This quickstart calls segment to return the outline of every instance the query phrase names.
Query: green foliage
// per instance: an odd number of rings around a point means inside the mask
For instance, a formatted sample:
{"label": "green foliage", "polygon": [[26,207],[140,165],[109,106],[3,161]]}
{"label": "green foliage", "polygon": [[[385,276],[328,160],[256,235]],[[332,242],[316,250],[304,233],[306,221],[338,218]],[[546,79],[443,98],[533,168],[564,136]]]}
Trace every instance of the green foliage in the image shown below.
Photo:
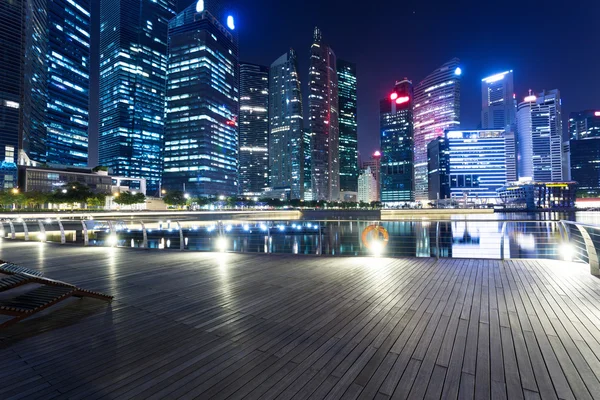
{"label": "green foliage", "polygon": [[57,190],[52,194],[51,199],[52,203],[86,203],[88,198],[93,197],[94,193],[90,189],[90,188],[83,184],[78,182],[73,182]]}
{"label": "green foliage", "polygon": [[115,197],[113,201],[118,204],[123,205],[130,205],[144,203],[146,199],[144,193],[136,193],[134,194],[129,191],[119,193],[119,196]]}
{"label": "green foliage", "polygon": [[106,195],[104,194],[97,194],[95,195],[87,198],[86,201],[88,207],[99,208],[103,207],[105,204],[106,199]]}
{"label": "green foliage", "polygon": [[163,201],[168,205],[177,206],[182,206],[187,204],[187,200],[184,196],[184,193],[180,191],[170,191],[163,197]]}
{"label": "green foliage", "polygon": [[106,166],[102,166],[100,165],[93,168],[94,173],[95,172],[102,171],[108,171],[109,168]]}

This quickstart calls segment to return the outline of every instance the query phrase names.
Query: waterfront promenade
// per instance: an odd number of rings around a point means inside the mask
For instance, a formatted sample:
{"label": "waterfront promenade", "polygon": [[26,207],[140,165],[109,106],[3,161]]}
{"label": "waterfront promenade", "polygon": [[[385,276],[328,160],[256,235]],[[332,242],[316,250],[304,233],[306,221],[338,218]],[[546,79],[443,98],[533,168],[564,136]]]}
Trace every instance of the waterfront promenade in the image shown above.
{"label": "waterfront promenade", "polygon": [[46,276],[115,295],[112,305],[93,299],[69,300],[66,305],[0,331],[0,398],[142,399],[177,398],[261,399],[352,398],[376,399],[401,398],[587,399],[600,397],[600,280],[590,275],[587,265],[545,260],[468,260],[464,259],[339,257],[154,251],[114,248],[97,248],[3,240],[0,244],[0,258],[43,272]]}

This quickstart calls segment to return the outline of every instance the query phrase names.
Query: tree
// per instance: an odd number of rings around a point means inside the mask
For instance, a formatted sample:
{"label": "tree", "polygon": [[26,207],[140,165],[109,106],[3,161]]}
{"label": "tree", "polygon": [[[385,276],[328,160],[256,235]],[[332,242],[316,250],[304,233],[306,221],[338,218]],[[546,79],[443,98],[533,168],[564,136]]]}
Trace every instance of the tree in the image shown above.
{"label": "tree", "polygon": [[115,197],[113,201],[118,204],[123,205],[131,205],[143,203],[145,202],[145,195],[142,193],[136,193],[134,194],[129,191],[119,193],[119,196]]}
{"label": "tree", "polygon": [[106,195],[101,193],[100,193],[87,198],[86,202],[88,207],[100,208],[104,206],[105,204],[106,199]]}
{"label": "tree", "polygon": [[28,207],[34,208],[36,207],[41,208],[44,204],[48,202],[50,194],[41,192],[35,191],[33,192],[28,192],[24,193],[25,198],[25,202]]}
{"label": "tree", "polygon": [[183,192],[179,191],[170,191],[163,197],[163,201],[168,205],[177,206],[183,206],[187,204],[187,200],[185,197]]}

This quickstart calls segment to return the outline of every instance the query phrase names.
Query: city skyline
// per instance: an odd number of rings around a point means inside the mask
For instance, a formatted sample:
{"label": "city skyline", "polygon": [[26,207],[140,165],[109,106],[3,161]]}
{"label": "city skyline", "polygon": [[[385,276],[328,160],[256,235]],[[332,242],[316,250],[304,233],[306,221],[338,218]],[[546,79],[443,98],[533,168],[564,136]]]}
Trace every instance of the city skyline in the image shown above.
{"label": "city skyline", "polygon": [[[594,46],[593,38],[599,35],[600,27],[592,23],[595,9],[600,11],[600,4],[589,1],[589,7],[574,7],[563,10],[558,7],[538,7],[513,1],[505,7],[515,6],[520,10],[509,21],[493,11],[495,6],[471,2],[475,7],[456,7],[449,4],[441,4],[432,9],[415,1],[410,1],[398,12],[404,24],[402,30],[413,38],[407,44],[406,54],[416,55],[407,60],[403,52],[397,53],[385,51],[394,41],[395,19],[381,4],[363,4],[359,10],[347,10],[342,16],[339,12],[341,6],[335,2],[324,4],[321,13],[313,13],[312,0],[302,4],[279,4],[261,0],[251,3],[239,2],[233,3],[240,37],[240,58],[247,62],[268,65],[277,57],[291,47],[297,48],[301,81],[306,82],[309,56],[307,49],[310,43],[310,34],[315,25],[321,25],[337,55],[357,64],[359,98],[358,103],[359,149],[362,154],[370,154],[376,147],[373,142],[379,135],[379,100],[389,92],[389,84],[406,76],[418,83],[427,73],[445,60],[455,56],[461,58],[463,66],[462,128],[475,129],[481,118],[481,79],[512,68],[515,73],[514,85],[518,99],[524,97],[530,88],[544,89],[560,88],[563,99],[563,117],[567,117],[570,112],[598,107],[595,93],[600,92],[600,80],[596,79],[593,70],[577,62],[578,58],[561,57],[559,61],[554,61],[556,46],[568,51],[584,51],[594,62],[599,56],[587,50]],[[560,30],[560,41],[550,41],[543,37],[533,37],[529,35],[534,20],[537,28],[553,29],[554,21],[565,21],[570,28]],[[487,23],[474,26],[472,30],[456,30],[457,21],[467,23],[485,17]],[[94,125],[97,120],[92,104],[90,119],[90,159],[93,155]],[[346,29],[353,23],[363,24],[366,15],[373,21],[362,32]],[[501,29],[505,34],[488,37],[489,28]],[[285,23],[280,17],[293,14],[297,17]],[[179,10],[193,1],[179,1]],[[98,1],[92,5],[92,19],[95,13]],[[584,79],[590,86],[577,84]],[[520,40],[525,36],[529,37],[526,43]],[[92,81],[92,92],[98,93]]]}

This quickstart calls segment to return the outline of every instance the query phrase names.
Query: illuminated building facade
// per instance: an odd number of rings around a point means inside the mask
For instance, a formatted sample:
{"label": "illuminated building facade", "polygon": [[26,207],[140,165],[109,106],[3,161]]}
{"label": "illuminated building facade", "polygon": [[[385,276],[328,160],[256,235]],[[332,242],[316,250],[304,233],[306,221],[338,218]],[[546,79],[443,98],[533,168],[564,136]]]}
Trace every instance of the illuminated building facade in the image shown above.
{"label": "illuminated building facade", "polygon": [[165,140],[163,185],[166,190],[181,190],[194,196],[238,195],[238,146],[239,80],[237,39],[234,33],[235,26],[232,17],[217,8],[202,8],[199,2],[186,8],[169,22],[169,57],[167,77]]}
{"label": "illuminated building facade", "polygon": [[48,2],[48,20],[49,36],[47,57],[48,71],[48,91],[46,129],[46,162],[72,166],[86,166],[88,162],[88,119],[90,56],[90,0],[54,0]]}
{"label": "illuminated building facade", "polygon": [[[0,154],[4,153],[7,148],[12,149],[13,156],[18,152],[19,146],[20,117],[23,107],[23,78],[25,27],[25,0],[17,0],[0,2]],[[13,169],[16,173],[15,158],[10,162],[15,165]],[[12,186],[6,187],[6,183],[0,188],[11,188]],[[4,174],[4,170],[0,174],[0,179]]]}
{"label": "illuminated building facade", "polygon": [[381,168],[381,160],[382,156],[381,152],[378,150],[373,153],[373,154],[369,160],[366,160],[361,163],[361,170],[366,170],[364,169],[370,168],[371,172],[376,180],[376,200],[380,202],[381,196],[381,178],[380,174]]}
{"label": "illuminated building facade", "polygon": [[413,110],[414,132],[414,160],[415,200],[422,201],[428,199],[427,144],[436,138],[444,135],[444,131],[455,129],[460,125],[460,78],[462,73],[458,59],[454,58],[435,70],[418,84],[414,87],[414,105]]}
{"label": "illuminated building facade", "polygon": [[514,96],[513,71],[510,70],[482,79],[482,115],[481,119],[482,129],[504,129],[508,131],[514,131],[516,120],[516,106]]}
{"label": "illuminated building facade", "polygon": [[450,172],[448,141],[445,137],[438,137],[430,142],[427,147],[428,157],[428,191],[430,200],[441,200],[450,198],[450,184],[449,180]]}
{"label": "illuminated building facade", "polygon": [[377,182],[374,176],[373,172],[370,167],[365,168],[367,169],[362,170],[358,178],[357,183],[358,192],[357,199],[359,202],[363,202],[370,203],[378,200]]}
{"label": "illuminated building facade", "polygon": [[311,171],[312,143],[312,134],[309,128],[305,128],[303,137],[304,165],[304,176],[303,180],[304,194],[304,201],[312,201],[312,190],[311,186],[312,182],[311,175]]}
{"label": "illuminated building facade", "polygon": [[563,180],[563,172],[567,178],[570,171],[563,171],[562,124],[560,92],[556,90],[551,90],[534,95],[530,94],[518,105],[517,120],[519,136],[519,179],[527,178],[539,182],[554,182]]}
{"label": "illuminated building facade", "polygon": [[357,127],[357,87],[356,64],[339,59],[338,58],[337,65],[339,107],[339,177],[340,191],[345,192],[349,191],[353,192],[357,192],[358,166]]}
{"label": "illuminated building facade", "polygon": [[240,63],[240,107],[239,120],[240,162],[240,189],[242,194],[251,196],[260,195],[268,186],[269,159],[268,152],[268,137],[269,121],[268,117],[269,85],[269,67],[247,63]]}
{"label": "illuminated building facade", "polygon": [[304,131],[301,86],[298,71],[296,55],[293,49],[277,59],[270,67],[269,90],[269,153],[270,187],[275,190],[289,188],[290,199],[303,199],[305,158],[304,145]]}
{"label": "illuminated building facade", "polygon": [[309,74],[309,123],[313,135],[312,164],[312,191],[314,200],[338,200],[340,189],[339,146],[339,118],[338,95],[338,79],[335,53],[322,39],[321,31],[315,27],[311,52]]}
{"label": "illuminated building facade", "polygon": [[572,112],[569,117],[569,135],[570,139],[576,139],[574,140],[585,139],[595,137],[600,137],[600,109],[598,110],[588,110],[580,112]]}
{"label": "illuminated building facade", "polygon": [[119,176],[145,178],[147,182],[147,195],[157,195],[160,189],[163,151],[164,117],[167,63],[168,21],[175,16],[175,0],[102,0],[100,12],[99,151],[99,163],[111,167],[114,174]]}
{"label": "illuminated building facade", "polygon": [[506,143],[515,139],[511,137],[506,138],[504,129],[489,130],[449,131],[445,135],[448,154],[448,179],[451,198],[461,198],[465,196],[471,199],[495,199],[497,195],[497,190],[507,183],[507,148],[512,147]]}
{"label": "illuminated building facade", "polygon": [[600,111],[588,110],[583,112],[571,113],[569,118],[570,150],[570,162],[571,178],[578,183],[578,193],[583,197],[596,197],[600,196]]}
{"label": "illuminated building facade", "polygon": [[404,79],[396,84],[391,94],[380,102],[380,142],[381,146],[380,191],[380,202],[391,204],[401,202],[409,202],[414,201],[414,180],[413,162],[414,156],[413,149],[414,145],[413,128],[413,90],[411,81]]}

